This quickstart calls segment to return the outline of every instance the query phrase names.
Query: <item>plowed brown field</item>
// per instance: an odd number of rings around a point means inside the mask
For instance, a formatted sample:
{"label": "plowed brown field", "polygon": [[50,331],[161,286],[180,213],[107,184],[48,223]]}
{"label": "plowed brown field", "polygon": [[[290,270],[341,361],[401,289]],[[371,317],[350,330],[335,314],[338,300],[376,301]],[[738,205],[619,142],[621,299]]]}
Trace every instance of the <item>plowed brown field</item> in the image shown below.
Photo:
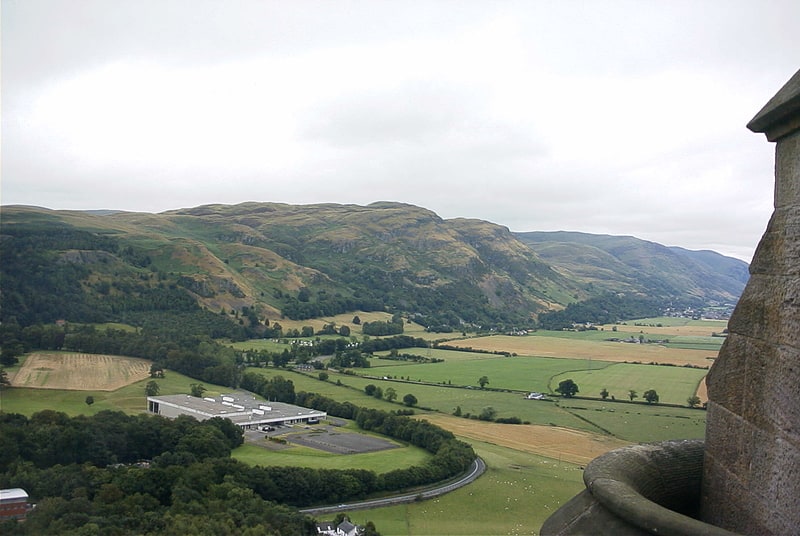
{"label": "plowed brown field", "polygon": [[150,370],[150,362],[144,359],[116,356],[74,353],[35,353],[28,356],[23,365],[11,380],[12,386],[32,388],[98,391],[112,391],[148,377]]}

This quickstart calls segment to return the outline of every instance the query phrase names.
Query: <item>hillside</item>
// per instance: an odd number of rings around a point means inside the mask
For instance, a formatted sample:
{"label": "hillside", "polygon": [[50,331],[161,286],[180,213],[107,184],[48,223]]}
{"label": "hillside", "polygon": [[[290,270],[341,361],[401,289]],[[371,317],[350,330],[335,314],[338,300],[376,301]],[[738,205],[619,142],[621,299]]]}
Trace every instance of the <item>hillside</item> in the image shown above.
{"label": "hillside", "polygon": [[515,233],[516,237],[535,251],[539,257],[570,278],[583,283],[585,289],[636,292],[657,296],[672,297],[694,304],[736,303],[749,277],[747,264],[739,260],[724,256],[712,251],[692,251],[677,247],[669,247],[628,236],[614,236],[561,231]]}
{"label": "hillside", "polygon": [[204,206],[156,214],[103,211],[62,211],[16,206],[3,207],[0,252],[3,258],[1,303],[3,322],[13,317],[22,325],[61,319],[86,322],[119,321],[140,325],[152,313],[194,315],[193,320],[231,337],[230,328],[219,325],[220,312],[235,316],[234,329],[243,329],[259,320],[303,319],[361,310],[387,310],[411,315],[422,324],[460,329],[462,323],[498,326],[527,323],[537,314],[609,291],[680,301],[735,301],[744,284],[745,264],[711,252],[692,252],[625,237],[602,237],[572,233],[511,233],[507,228],[489,222],[459,218],[446,221],[427,209],[405,204],[382,202],[365,206],[326,204],[298,206],[273,203]]}

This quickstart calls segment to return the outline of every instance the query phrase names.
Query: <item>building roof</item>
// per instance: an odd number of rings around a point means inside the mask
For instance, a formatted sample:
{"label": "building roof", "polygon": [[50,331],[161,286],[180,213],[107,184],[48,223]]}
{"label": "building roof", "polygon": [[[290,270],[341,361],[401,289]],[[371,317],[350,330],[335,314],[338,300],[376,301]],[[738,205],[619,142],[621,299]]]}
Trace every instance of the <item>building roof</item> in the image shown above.
{"label": "building roof", "polygon": [[148,396],[147,400],[177,407],[189,415],[193,415],[200,420],[216,417],[222,417],[227,418],[239,425],[265,423],[289,420],[316,418],[324,418],[327,413],[281,402],[268,402],[260,400],[249,394],[241,393],[233,393],[215,397],[195,397],[187,394],[158,396]]}
{"label": "building roof", "polygon": [[20,488],[10,488],[8,489],[0,489],[0,501],[16,501],[27,500],[29,497],[28,493],[24,490]]}
{"label": "building roof", "polygon": [[352,524],[352,523],[345,519],[337,526],[337,529],[345,533],[349,533],[355,529],[356,525]]}
{"label": "building roof", "polygon": [[777,92],[746,126],[754,132],[765,133],[769,141],[774,141],[800,129],[800,70],[798,70],[784,86]]}

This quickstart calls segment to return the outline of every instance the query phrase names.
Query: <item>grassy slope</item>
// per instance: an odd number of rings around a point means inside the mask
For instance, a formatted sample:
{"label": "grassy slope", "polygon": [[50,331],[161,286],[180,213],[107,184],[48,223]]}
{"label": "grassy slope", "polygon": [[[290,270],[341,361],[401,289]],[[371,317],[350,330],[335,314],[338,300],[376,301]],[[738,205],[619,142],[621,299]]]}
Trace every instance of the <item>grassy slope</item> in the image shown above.
{"label": "grassy slope", "polygon": [[401,535],[425,535],[444,534],[465,535],[510,534],[537,534],[540,526],[549,515],[583,488],[582,471],[579,466],[486,443],[472,441],[474,449],[487,463],[488,471],[473,484],[434,500],[352,513],[352,520],[359,524],[371,519],[382,534]]}
{"label": "grassy slope", "polygon": [[431,455],[419,448],[411,446],[400,446],[390,451],[382,451],[345,455],[331,454],[307,447],[295,446],[279,450],[270,450],[254,445],[246,444],[234,450],[232,457],[250,465],[275,466],[299,466],[326,469],[359,469],[372,470],[379,474],[392,470],[417,465],[422,465]]}
{"label": "grassy slope", "polygon": [[[146,379],[129,385],[115,391],[87,391],[14,388],[0,391],[0,409],[5,412],[29,415],[41,410],[50,409],[64,412],[71,416],[83,414],[92,415],[104,410],[118,410],[133,414],[146,411],[145,386],[150,379]],[[198,382],[196,380],[168,370],[165,378],[156,380],[160,388],[159,395],[190,393],[190,384]],[[211,384],[204,384],[207,389],[206,396],[213,396],[228,392],[228,388]],[[94,404],[88,406],[85,402],[87,396],[94,397]]]}

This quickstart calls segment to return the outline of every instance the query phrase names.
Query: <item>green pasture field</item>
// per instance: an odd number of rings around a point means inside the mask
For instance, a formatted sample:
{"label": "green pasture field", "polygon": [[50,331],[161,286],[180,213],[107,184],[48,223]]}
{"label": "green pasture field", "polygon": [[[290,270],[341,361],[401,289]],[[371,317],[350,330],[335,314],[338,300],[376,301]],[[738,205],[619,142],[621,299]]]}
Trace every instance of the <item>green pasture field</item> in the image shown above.
{"label": "green pasture field", "polygon": [[565,372],[554,376],[550,382],[548,391],[553,392],[561,380],[572,379],[580,388],[579,394],[588,397],[600,397],[601,390],[605,388],[609,393],[609,398],[613,396],[618,399],[629,399],[629,393],[631,389],[636,391],[640,399],[645,391],[655,389],[659,396],[659,402],[663,403],[684,405],[690,396],[694,396],[699,384],[706,374],[707,370],[684,367],[621,363],[617,363],[601,369]]}
{"label": "green pasture field", "polygon": [[[66,413],[71,416],[80,415],[93,415],[104,410],[116,410],[131,414],[146,412],[146,403],[145,386],[152,379],[148,378],[134,383],[114,391],[91,391],[15,388],[0,390],[0,410],[9,413],[18,413],[29,416],[36,412],[49,409]],[[203,383],[172,371],[167,371],[164,378],[155,379],[160,388],[159,395],[189,393],[191,383]],[[229,388],[211,384],[203,384],[207,389],[207,396],[214,396],[229,392]],[[95,402],[88,406],[85,402],[87,396],[92,396]]]}
{"label": "green pasture field", "polygon": [[[494,359],[505,357],[503,355],[484,352],[476,352],[453,350],[438,348],[405,348],[397,350],[399,354],[404,354],[415,355],[427,358],[436,359],[443,359],[448,362],[455,362],[479,360]],[[415,365],[413,361],[386,360],[374,359],[370,362],[372,367],[394,366]],[[389,354],[388,350],[374,354],[377,356],[385,356]]]}
{"label": "green pasture field", "polygon": [[584,488],[581,466],[477,441],[471,441],[476,451],[487,463],[487,471],[474,483],[438,498],[426,501],[361,511],[354,511],[349,514],[354,523],[362,524],[371,519],[382,534],[401,536],[448,534],[467,536],[493,534],[537,534],[546,518]]}
{"label": "green pasture field", "polygon": [[562,409],[607,431],[618,438],[638,443],[661,441],[671,439],[700,439],[705,437],[706,411],[701,409],[682,408],[651,405],[640,402],[634,403],[601,401],[577,399],[561,399],[558,404]]}
{"label": "green pasture field", "polygon": [[[266,376],[281,375],[293,381],[296,391],[316,392],[337,400],[348,400],[358,406],[392,411],[405,408],[401,401],[406,392],[418,397],[419,407],[413,409],[421,419],[431,410],[451,414],[459,406],[463,414],[478,415],[487,405],[495,409],[498,417],[518,417],[522,420],[537,424],[551,425],[603,434],[610,433],[621,439],[633,442],[646,442],[655,440],[652,435],[661,429],[646,426],[628,427],[622,424],[618,426],[607,426],[607,420],[616,418],[624,420],[619,413],[611,412],[600,422],[587,418],[579,411],[568,410],[561,406],[572,404],[573,400],[557,399],[546,401],[526,400],[521,393],[501,391],[473,389],[365,378],[329,371],[330,379],[326,382],[319,381],[315,376],[267,368],[250,370],[260,371]],[[676,424],[664,423],[675,432],[671,439],[702,437],[704,432],[705,412],[688,408],[668,408],[668,412],[663,406],[648,406],[642,402],[633,404],[620,402],[615,404],[610,401],[580,399],[580,407],[601,408],[611,405],[612,408],[621,407],[628,411],[648,412],[654,409],[661,409],[663,414],[678,415]],[[363,389],[369,384],[377,385],[385,392],[388,387],[392,387],[398,392],[398,401],[392,403],[367,396]],[[692,416],[702,420],[699,437],[697,425],[681,429],[687,416]],[[475,426],[481,426],[481,421],[475,421]],[[343,385],[335,385],[338,379]]]}
{"label": "green pasture field", "polygon": [[525,391],[552,392],[548,387],[553,377],[569,371],[596,370],[611,366],[611,362],[592,360],[537,357],[505,357],[492,354],[450,352],[456,358],[446,357],[445,362],[420,364],[398,361],[375,359],[370,359],[371,369],[359,369],[357,373],[370,375],[403,377],[426,382],[478,387],[478,379],[485,375],[489,380],[487,387]]}
{"label": "green pasture field", "polygon": [[664,327],[694,327],[707,328],[711,331],[715,331],[720,332],[727,327],[727,321],[723,320],[696,320],[688,318],[678,317],[656,317],[632,320],[626,322],[622,325],[630,327],[644,327],[635,325],[640,324],[657,326],[659,324]]}
{"label": "green pasture field", "polygon": [[307,467],[323,469],[362,469],[374,471],[379,474],[397,469],[402,469],[412,466],[421,465],[432,456],[425,451],[417,447],[410,446],[399,446],[395,449],[373,452],[344,455],[329,453],[307,447],[294,445],[280,450],[271,450],[254,445],[246,443],[232,451],[232,457],[250,465]]}
{"label": "green pasture field", "polygon": [[[664,347],[679,349],[700,349],[718,352],[724,340],[724,337],[712,337],[709,329],[709,335],[692,335],[670,334],[666,332],[669,328],[665,328],[658,331],[652,330],[648,331],[648,327],[642,327],[635,331],[620,331],[614,332],[607,329],[602,330],[574,331],[541,331],[533,332],[528,336],[537,337],[551,337],[587,341],[604,341],[610,338],[626,339],[632,336],[636,339],[641,335],[650,340],[659,340],[668,339],[669,342],[661,343]],[[723,324],[720,330],[725,329]]]}
{"label": "green pasture field", "polygon": [[[469,413],[475,415],[479,414],[483,408],[490,406],[496,409],[499,417],[511,417],[515,416],[533,423],[550,424],[594,432],[599,432],[597,428],[556,407],[553,402],[527,400],[519,393],[473,389],[467,389],[397,381],[364,378],[356,376],[340,374],[329,371],[330,379],[326,382],[320,382],[315,375],[293,374],[270,368],[264,369],[248,369],[262,372],[266,376],[281,375],[293,381],[296,391],[315,392],[339,401],[347,400],[360,407],[374,408],[389,411],[408,408],[402,404],[403,395],[410,393],[417,397],[419,404],[413,410],[422,418],[432,410],[450,414],[460,405],[463,414]],[[393,403],[367,396],[363,389],[370,384],[378,386],[385,392],[388,387],[393,387],[398,394],[398,399]],[[343,385],[336,385],[337,379]]]}
{"label": "green pasture field", "polygon": [[720,349],[725,338],[721,337],[684,336],[683,336],[671,337],[669,343],[665,346],[672,348],[705,350],[709,351],[709,356],[716,356]]}
{"label": "green pasture field", "polygon": [[[231,343],[229,345],[237,350],[244,351],[249,351],[253,350],[258,351],[281,352],[285,349],[290,349],[291,345],[280,342],[277,342],[273,339],[251,339],[249,340]],[[299,339],[303,341],[307,339]]]}
{"label": "green pasture field", "polygon": [[[295,392],[303,391],[322,395],[341,402],[348,401],[360,407],[367,407],[389,411],[393,411],[404,406],[383,400],[379,400],[366,394],[362,387],[357,386],[353,388],[351,380],[360,380],[355,376],[340,374],[331,371],[327,371],[330,377],[328,381],[322,381],[318,379],[319,371],[312,371],[307,374],[294,372],[270,367],[264,368],[252,368],[246,368],[246,372],[260,373],[268,378],[279,376],[292,381],[295,387]],[[398,391],[400,400],[407,391]],[[337,380],[341,381],[343,385],[336,385]]]}

